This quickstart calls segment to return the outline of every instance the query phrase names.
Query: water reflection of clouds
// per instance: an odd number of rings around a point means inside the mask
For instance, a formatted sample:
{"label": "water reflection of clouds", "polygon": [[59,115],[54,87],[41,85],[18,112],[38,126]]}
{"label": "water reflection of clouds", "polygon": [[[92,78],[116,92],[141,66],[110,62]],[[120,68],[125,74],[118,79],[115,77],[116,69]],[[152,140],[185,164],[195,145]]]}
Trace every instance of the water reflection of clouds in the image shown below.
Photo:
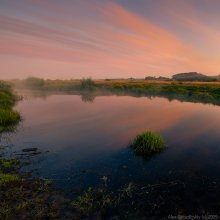
{"label": "water reflection of clouds", "polygon": [[163,98],[155,98],[151,100],[145,97],[138,98],[126,96],[100,96],[96,97],[96,101],[89,105],[81,100],[81,97],[76,95],[63,95],[51,95],[47,99],[35,98],[18,103],[17,108],[24,117],[23,126],[27,128],[17,132],[15,139],[19,141],[21,146],[25,142],[30,141],[34,142],[41,147],[47,146],[51,152],[56,153],[57,166],[62,164],[66,161],[77,161],[103,154],[110,154],[122,148],[126,148],[129,143],[136,135],[144,130],[152,130],[163,134],[173,150],[180,153],[198,143],[198,138],[207,134],[217,135],[220,127],[218,116],[220,112],[219,107],[192,103],[174,101],[170,102]]}
{"label": "water reflection of clouds", "polygon": [[[171,133],[176,134],[178,135],[173,135],[174,141],[175,142],[180,143],[184,142],[185,144],[186,142],[185,147],[189,146],[190,148],[193,143],[193,139],[197,139],[207,134],[210,135],[218,136],[220,129],[220,119],[218,116],[220,112],[219,108],[218,107],[210,106],[203,106],[199,108],[192,106],[191,105],[190,112],[192,109],[197,111],[191,113],[191,115],[180,123],[174,124],[171,130]],[[199,105],[201,104],[196,104]]]}

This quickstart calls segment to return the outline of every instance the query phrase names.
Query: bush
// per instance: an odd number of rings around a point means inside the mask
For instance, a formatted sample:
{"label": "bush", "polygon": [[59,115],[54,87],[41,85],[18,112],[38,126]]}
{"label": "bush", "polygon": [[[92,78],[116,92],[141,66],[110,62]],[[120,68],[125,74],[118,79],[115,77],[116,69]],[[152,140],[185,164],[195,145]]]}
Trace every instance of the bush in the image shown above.
{"label": "bush", "polygon": [[80,82],[80,89],[85,90],[90,90],[95,88],[96,86],[95,82],[90,78],[86,78],[86,79],[83,78]]}
{"label": "bush", "polygon": [[137,135],[135,139],[133,141],[131,145],[137,155],[141,155],[148,158],[155,154],[160,152],[166,148],[165,142],[161,136],[157,134],[155,134],[149,131],[146,131],[141,134]]}

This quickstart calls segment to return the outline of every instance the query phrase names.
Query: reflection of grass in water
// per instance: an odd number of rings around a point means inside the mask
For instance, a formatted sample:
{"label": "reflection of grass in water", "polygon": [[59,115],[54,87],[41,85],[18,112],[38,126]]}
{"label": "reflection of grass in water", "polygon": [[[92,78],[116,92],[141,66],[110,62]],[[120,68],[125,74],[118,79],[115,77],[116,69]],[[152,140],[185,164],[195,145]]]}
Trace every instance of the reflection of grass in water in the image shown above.
{"label": "reflection of grass in water", "polygon": [[93,102],[95,98],[95,94],[92,92],[87,92],[89,91],[85,92],[82,92],[81,96],[81,100],[84,102],[88,102],[92,103]]}
{"label": "reflection of grass in water", "polygon": [[160,152],[166,148],[165,143],[162,137],[158,134],[148,131],[146,131],[136,136],[131,145],[131,146],[134,150],[135,154],[140,155],[146,158],[148,158]]}

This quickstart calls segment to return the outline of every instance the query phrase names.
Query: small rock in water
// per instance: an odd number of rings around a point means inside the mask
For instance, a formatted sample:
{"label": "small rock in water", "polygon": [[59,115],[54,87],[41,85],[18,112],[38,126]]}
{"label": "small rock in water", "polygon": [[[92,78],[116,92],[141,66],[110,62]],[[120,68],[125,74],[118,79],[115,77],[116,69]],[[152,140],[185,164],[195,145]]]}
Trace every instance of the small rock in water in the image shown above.
{"label": "small rock in water", "polygon": [[29,155],[32,156],[38,155],[42,153],[40,152],[31,151]]}
{"label": "small rock in water", "polygon": [[22,149],[22,152],[35,152],[39,149],[37,148],[26,148]]}

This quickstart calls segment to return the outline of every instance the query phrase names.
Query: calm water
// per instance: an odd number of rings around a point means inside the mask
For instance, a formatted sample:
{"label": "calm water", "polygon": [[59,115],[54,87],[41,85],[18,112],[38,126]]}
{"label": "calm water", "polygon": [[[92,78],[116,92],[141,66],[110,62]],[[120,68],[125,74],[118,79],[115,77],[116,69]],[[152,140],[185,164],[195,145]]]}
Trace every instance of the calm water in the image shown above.
{"label": "calm water", "polygon": [[[105,175],[109,177],[111,187],[116,188],[130,181],[140,184],[164,182],[174,180],[178,177],[186,180],[191,175],[199,175],[208,177],[212,181],[217,181],[220,177],[220,107],[216,106],[175,101],[171,102],[164,98],[155,98],[123,96],[99,96],[92,100],[83,98],[79,95],[63,94],[52,94],[47,96],[41,94],[33,95],[25,92],[24,99],[17,104],[16,109],[21,113],[23,120],[18,127],[15,134],[3,136],[3,143],[11,146],[10,150],[20,153],[23,148],[36,147],[43,153],[34,158],[36,162],[30,167],[39,175],[53,180],[56,186],[71,194],[78,189],[84,189],[89,186],[95,186],[100,183],[100,178]],[[132,151],[128,148],[129,142],[139,133],[147,130],[155,131],[163,135],[168,146],[167,150],[148,161],[133,155]]]}

